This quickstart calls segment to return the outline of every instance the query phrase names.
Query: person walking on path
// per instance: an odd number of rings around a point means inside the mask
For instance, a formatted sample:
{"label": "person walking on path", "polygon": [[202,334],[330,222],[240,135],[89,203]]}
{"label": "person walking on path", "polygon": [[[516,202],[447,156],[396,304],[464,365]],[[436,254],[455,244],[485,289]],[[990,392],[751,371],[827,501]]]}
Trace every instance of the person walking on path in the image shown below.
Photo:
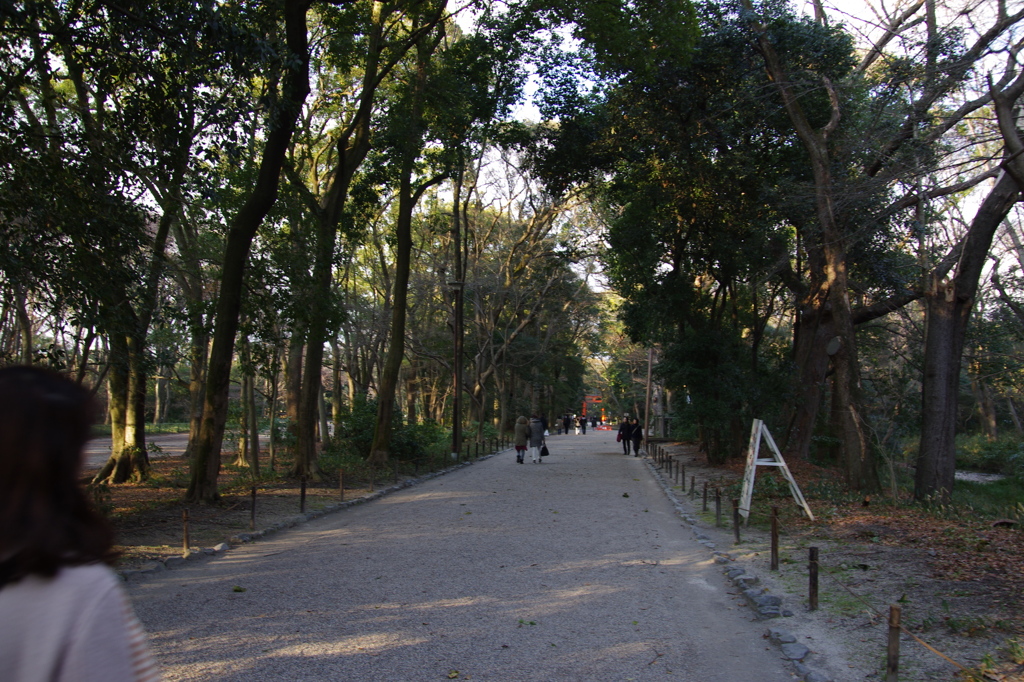
{"label": "person walking on path", "polygon": [[95,411],[88,391],[57,373],[37,367],[9,367],[0,371],[0,671],[7,682],[147,682],[160,680],[158,670],[147,649],[143,631],[130,606],[120,580],[108,566],[116,559],[113,533],[105,518],[93,510],[78,482]]}
{"label": "person walking on path", "polygon": [[631,421],[631,440],[632,440],[634,456],[639,456],[639,454],[643,440],[643,427],[639,424],[638,420],[635,416]]}
{"label": "person walking on path", "polygon": [[632,440],[632,426],[629,420],[628,415],[624,415],[622,420],[619,425],[617,439],[621,444],[623,448],[623,454],[628,456],[630,453],[630,448]]}
{"label": "person walking on path", "polygon": [[516,422],[514,430],[514,445],[516,453],[516,461],[521,464],[524,463],[525,453],[527,449],[530,437],[530,429],[528,421],[525,416],[519,416]]}
{"label": "person walking on path", "polygon": [[562,419],[563,433],[568,436],[572,420],[568,414],[565,414]]}
{"label": "person walking on path", "polygon": [[580,428],[583,435],[587,434],[586,433],[587,427],[587,419],[585,416],[581,416],[579,420]]}
{"label": "person walking on path", "polygon": [[534,463],[541,463],[540,449],[545,444],[544,434],[545,430],[544,425],[538,416],[535,414],[531,416],[529,424],[530,434],[529,443],[531,450],[531,461]]}

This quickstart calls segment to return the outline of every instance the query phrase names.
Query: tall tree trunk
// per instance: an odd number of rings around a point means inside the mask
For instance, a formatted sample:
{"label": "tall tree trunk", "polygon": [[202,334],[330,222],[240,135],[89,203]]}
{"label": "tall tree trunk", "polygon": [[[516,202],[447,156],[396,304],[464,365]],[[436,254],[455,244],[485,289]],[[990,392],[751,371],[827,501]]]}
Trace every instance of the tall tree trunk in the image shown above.
{"label": "tall tree trunk", "polygon": [[201,430],[194,454],[192,474],[186,498],[195,502],[209,502],[218,499],[217,480],[220,468],[220,454],[227,414],[232,359],[242,300],[244,275],[252,240],[266,215],[277,199],[281,170],[302,105],[310,89],[306,15],[310,0],[285,0],[284,7],[286,42],[291,56],[290,67],[284,79],[283,99],[270,123],[257,180],[244,204],[232,222],[226,243],[207,379]]}
{"label": "tall tree trunk", "polygon": [[462,198],[465,170],[465,159],[461,153],[453,190],[453,208],[452,251],[454,259],[454,279],[452,295],[453,317],[453,335],[452,422],[452,436],[451,455],[453,459],[458,459],[462,441],[462,408],[464,357],[464,292],[466,276],[465,268],[466,264],[462,226],[463,210]]}
{"label": "tall tree trunk", "polygon": [[198,442],[202,419],[202,408],[204,403],[207,354],[209,337],[198,306],[192,306],[197,309],[190,313],[191,340],[189,350],[189,439],[185,458],[192,464],[194,457],[194,447]]}
{"label": "tall tree trunk", "polygon": [[983,434],[988,441],[992,442],[998,439],[998,424],[995,404],[991,395],[991,391],[981,378],[973,374],[970,379],[971,390],[975,399],[976,407]]}
{"label": "tall tree trunk", "polygon": [[33,365],[34,355],[33,332],[31,319],[28,312],[27,301],[27,297],[23,288],[18,285],[14,285],[15,308],[20,334],[20,362],[25,365]]}
{"label": "tall tree trunk", "polygon": [[1011,396],[1006,398],[1007,409],[1014,424],[1015,432],[1019,435],[1024,434],[1024,424],[1022,424],[1015,402]]}
{"label": "tall tree trunk", "polygon": [[272,367],[271,371],[269,391],[270,396],[269,401],[269,420],[270,426],[268,438],[269,462],[270,471],[275,471],[276,463],[278,394],[280,359],[280,348],[275,348]]}
{"label": "tall tree trunk", "polygon": [[327,326],[330,304],[333,293],[333,268],[337,229],[353,177],[370,150],[370,124],[377,85],[377,70],[383,38],[379,6],[375,11],[375,19],[371,34],[358,113],[348,136],[336,145],[340,153],[333,180],[325,195],[318,214],[316,249],[313,267],[313,286],[316,293],[312,298],[313,308],[309,311],[306,356],[303,368],[305,380],[301,387],[298,416],[294,476],[319,477],[316,454],[315,432],[319,409],[324,346],[329,337]]}
{"label": "tall tree trunk", "polygon": [[332,411],[331,416],[335,434],[340,433],[341,418],[344,405],[342,386],[343,382],[341,360],[342,356],[336,335],[331,341],[332,352],[333,356],[332,377],[332,393],[331,397]]}
{"label": "tall tree trunk", "polygon": [[107,409],[110,421],[111,433],[111,454],[105,463],[92,479],[93,483],[105,482],[120,483],[129,480],[131,468],[130,454],[125,452],[125,430],[128,395],[129,374],[126,343],[123,338],[115,334],[107,338],[110,346],[109,357],[109,367],[107,383]]}
{"label": "tall tree trunk", "polygon": [[293,329],[289,342],[284,369],[284,391],[285,413],[287,420],[286,428],[290,436],[294,455],[295,443],[297,439],[301,396],[305,333],[296,325]]}
{"label": "tall tree trunk", "polygon": [[399,194],[399,207],[396,225],[396,243],[394,285],[390,340],[378,390],[378,400],[374,436],[368,461],[372,464],[380,465],[388,462],[399,372],[404,356],[404,348],[407,302],[412,249],[411,226],[412,213],[416,200],[412,188],[413,157],[410,153],[404,161]]}
{"label": "tall tree trunk", "polygon": [[135,482],[148,479],[150,468],[145,433],[145,410],[147,391],[147,363],[144,353],[145,340],[139,336],[139,330],[127,338],[128,348],[129,375],[126,416],[125,414],[125,449],[130,457],[131,472],[128,477]]}
{"label": "tall tree trunk", "polygon": [[321,387],[319,393],[318,405],[319,411],[319,434],[322,447],[327,445],[331,441],[327,408],[325,396],[325,391],[321,382]]}
{"label": "tall tree trunk", "polygon": [[256,379],[255,374],[248,376],[247,393],[245,397],[249,421],[247,430],[250,436],[249,447],[249,465],[253,479],[258,479],[260,475],[260,461],[259,414],[257,410],[255,384]]}
{"label": "tall tree trunk", "polygon": [[1017,200],[1020,189],[1011,174],[1004,172],[986,197],[970,225],[958,266],[951,281],[938,281],[935,277],[925,297],[926,313],[922,391],[922,419],[920,444],[915,477],[915,499],[948,501],[952,495],[955,477],[955,434],[961,363],[968,322],[978,289],[979,281],[995,231]]}
{"label": "tall tree trunk", "polygon": [[804,313],[798,323],[794,341],[794,364],[798,373],[796,381],[797,395],[793,403],[783,446],[786,458],[806,460],[810,458],[810,448],[822,401],[829,361],[828,344],[835,334],[826,310],[818,309]]}
{"label": "tall tree trunk", "polygon": [[154,407],[153,424],[154,426],[162,423],[166,412],[167,386],[166,367],[160,367],[154,382]]}
{"label": "tall tree trunk", "polygon": [[833,372],[832,388],[837,406],[845,474],[849,485],[857,490],[874,489],[878,483],[874,460],[868,444],[859,405],[860,395],[860,377],[853,319],[849,295],[845,237],[839,225],[834,210],[835,203],[828,138],[838,125],[840,118],[838,99],[830,83],[824,82],[832,103],[832,118],[822,130],[817,130],[809,123],[764,26],[757,24],[758,45],[770,77],[781,97],[788,116],[808,155],[814,178],[816,227],[820,230],[821,248],[825,263],[824,272],[835,335],[830,342]]}
{"label": "tall tree trunk", "polygon": [[238,418],[238,441],[236,451],[236,455],[233,465],[237,467],[247,466],[249,463],[249,445],[250,441],[249,424],[249,411],[248,395],[250,376],[243,371],[239,395],[240,412]]}

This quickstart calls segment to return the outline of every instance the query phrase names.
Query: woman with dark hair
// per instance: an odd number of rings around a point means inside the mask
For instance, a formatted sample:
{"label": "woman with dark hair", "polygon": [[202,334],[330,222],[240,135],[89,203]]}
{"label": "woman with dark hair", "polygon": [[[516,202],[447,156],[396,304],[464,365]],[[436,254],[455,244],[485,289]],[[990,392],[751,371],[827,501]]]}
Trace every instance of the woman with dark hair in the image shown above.
{"label": "woman with dark hair", "polygon": [[619,425],[617,439],[623,445],[624,455],[630,455],[630,448],[632,441],[632,426],[630,423],[628,415],[624,415]]}
{"label": "woman with dark hair", "polygon": [[95,414],[88,391],[54,372],[36,367],[11,367],[0,370],[0,671],[0,677],[11,682],[45,681],[147,681],[160,679],[155,665],[146,648],[145,635],[134,615],[118,579],[108,566],[115,557],[112,531],[105,519],[93,510],[78,483],[83,453]]}
{"label": "woman with dark hair", "polygon": [[635,417],[631,419],[631,437],[634,456],[639,456],[644,438],[643,426],[639,423],[638,419]]}

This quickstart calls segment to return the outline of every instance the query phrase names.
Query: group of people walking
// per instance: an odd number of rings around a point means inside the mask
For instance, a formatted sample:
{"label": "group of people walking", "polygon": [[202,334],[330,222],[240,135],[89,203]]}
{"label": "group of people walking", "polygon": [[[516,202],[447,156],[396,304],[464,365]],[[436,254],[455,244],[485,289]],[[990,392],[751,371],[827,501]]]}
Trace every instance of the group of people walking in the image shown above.
{"label": "group of people walking", "polygon": [[590,417],[565,414],[561,420],[562,433],[568,434],[571,428],[574,428],[576,435],[586,434],[588,423],[593,427],[596,428],[598,424],[598,419],[596,415]]}
{"label": "group of people walking", "polygon": [[524,415],[517,418],[514,431],[514,442],[517,463],[524,463],[525,455],[528,447],[530,451],[532,463],[542,463],[541,452],[545,445],[545,439],[547,428],[545,421],[534,413],[528,420]]}
{"label": "group of people walking", "polygon": [[[543,417],[533,414],[529,419],[524,416],[518,417],[514,430],[514,443],[517,463],[524,463],[527,450],[529,450],[532,463],[542,463],[542,451],[546,446],[547,424]],[[629,455],[631,447],[634,456],[639,456],[644,437],[643,427],[636,417],[631,418],[625,414],[618,428],[617,441],[622,444],[624,455]],[[561,421],[566,435],[571,425],[576,424],[576,434],[586,433],[587,417],[580,417],[578,421],[566,414]]]}
{"label": "group of people walking", "polygon": [[636,417],[630,418],[624,415],[618,429],[617,439],[622,445],[625,455],[629,456],[631,444],[634,456],[639,456],[640,451],[644,436],[643,431],[643,427]]}

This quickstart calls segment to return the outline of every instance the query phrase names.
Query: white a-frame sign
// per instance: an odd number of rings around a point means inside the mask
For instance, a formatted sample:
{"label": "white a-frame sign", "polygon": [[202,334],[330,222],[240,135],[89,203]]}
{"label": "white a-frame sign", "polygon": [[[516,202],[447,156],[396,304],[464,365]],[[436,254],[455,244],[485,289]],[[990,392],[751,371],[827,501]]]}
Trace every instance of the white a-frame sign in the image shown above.
{"label": "white a-frame sign", "polygon": [[[789,486],[793,498],[803,509],[811,520],[815,520],[813,515],[768,429],[760,419],[754,419],[747,454],[747,458],[740,503],[739,512],[745,520],[749,520],[750,508],[755,477],[756,467],[761,466],[779,467]],[[771,458],[760,458],[759,453],[762,435],[766,441],[771,452]]]}

